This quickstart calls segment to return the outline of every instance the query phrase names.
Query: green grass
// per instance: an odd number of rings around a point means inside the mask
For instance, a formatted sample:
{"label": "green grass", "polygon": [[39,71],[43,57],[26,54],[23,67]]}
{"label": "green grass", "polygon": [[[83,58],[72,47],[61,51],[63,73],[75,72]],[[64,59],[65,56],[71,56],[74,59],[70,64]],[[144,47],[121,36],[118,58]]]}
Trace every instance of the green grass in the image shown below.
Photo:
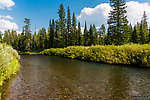
{"label": "green grass", "polygon": [[29,52],[20,52],[19,55],[40,55],[40,52],[31,52],[27,51]]}
{"label": "green grass", "polygon": [[87,47],[79,46],[72,46],[62,49],[61,48],[53,49],[55,48],[47,49],[41,52],[41,54],[46,55],[52,55],[65,57],[73,59],[78,59],[90,61],[95,62],[102,62],[111,64],[115,64],[132,65],[137,65],[143,67],[150,67],[150,45],[146,44],[148,45],[129,44],[125,44],[127,45],[117,46],[110,45],[108,46],[91,46]]}

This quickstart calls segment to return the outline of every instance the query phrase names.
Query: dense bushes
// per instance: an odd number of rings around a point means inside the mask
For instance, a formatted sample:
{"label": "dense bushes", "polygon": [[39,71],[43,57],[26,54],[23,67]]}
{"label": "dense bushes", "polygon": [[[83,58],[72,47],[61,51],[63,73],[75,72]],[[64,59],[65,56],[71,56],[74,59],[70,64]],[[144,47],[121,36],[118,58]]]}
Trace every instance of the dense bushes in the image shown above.
{"label": "dense bushes", "polygon": [[18,61],[20,58],[17,52],[18,51],[15,51],[12,47],[5,44],[0,44],[0,86],[2,86],[4,81],[5,80],[9,78],[10,78],[11,75],[16,73],[18,71],[20,66]]}
{"label": "dense bushes", "polygon": [[133,65],[137,65],[146,67],[150,67],[150,45],[141,45],[135,44],[131,45],[127,44],[126,45],[118,46],[112,46],[114,45],[106,46],[93,46],[87,47],[77,46],[73,46],[62,49],[47,49],[41,52],[42,54],[49,55],[54,55],[66,57],[71,58],[73,58],[85,60],[96,62],[103,62],[111,64],[122,64]]}

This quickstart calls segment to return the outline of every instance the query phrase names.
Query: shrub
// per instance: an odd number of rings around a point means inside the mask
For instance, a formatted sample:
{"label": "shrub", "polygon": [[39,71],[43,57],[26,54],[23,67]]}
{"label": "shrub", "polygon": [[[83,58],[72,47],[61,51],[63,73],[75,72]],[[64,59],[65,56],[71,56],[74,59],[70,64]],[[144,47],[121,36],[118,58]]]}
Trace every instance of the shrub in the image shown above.
{"label": "shrub", "polygon": [[55,49],[53,48],[42,51],[42,54],[47,55],[54,55],[61,56],[74,59],[78,59],[90,61],[97,62],[103,62],[111,64],[118,64],[133,65],[137,65],[146,67],[150,67],[150,45],[146,44],[148,45],[128,44],[124,44],[126,45],[118,46],[111,45],[105,46],[91,46],[87,47],[79,46],[72,46],[62,49]]}
{"label": "shrub", "polygon": [[11,77],[11,75],[16,73],[19,69],[20,66],[18,61],[20,58],[16,50],[15,51],[12,47],[5,44],[0,44],[0,86],[2,86],[4,81],[5,80]]}

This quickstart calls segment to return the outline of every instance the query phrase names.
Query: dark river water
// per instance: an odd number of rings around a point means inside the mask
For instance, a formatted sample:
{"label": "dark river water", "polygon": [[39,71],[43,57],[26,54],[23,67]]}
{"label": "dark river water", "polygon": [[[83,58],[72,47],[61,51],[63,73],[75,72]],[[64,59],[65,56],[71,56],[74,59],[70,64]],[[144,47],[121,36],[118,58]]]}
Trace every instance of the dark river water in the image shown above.
{"label": "dark river water", "polygon": [[150,100],[150,68],[140,68],[129,66],[120,66],[105,64],[95,63],[82,61],[63,58],[59,57],[47,56],[33,56],[25,55],[21,57],[21,67],[20,72],[9,81],[4,87],[2,96],[3,100],[55,100],[53,99],[60,100],[114,100]]}

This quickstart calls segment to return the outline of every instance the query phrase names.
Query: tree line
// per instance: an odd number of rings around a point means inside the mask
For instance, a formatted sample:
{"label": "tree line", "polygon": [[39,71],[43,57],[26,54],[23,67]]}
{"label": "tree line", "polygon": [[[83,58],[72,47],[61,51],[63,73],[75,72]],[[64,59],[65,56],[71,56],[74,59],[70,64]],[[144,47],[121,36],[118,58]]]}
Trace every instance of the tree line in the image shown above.
{"label": "tree line", "polygon": [[30,29],[31,24],[31,20],[27,18],[26,17],[24,21],[25,25],[22,30],[22,34],[17,34],[17,32],[12,30],[12,31],[9,30],[5,31],[3,35],[0,32],[0,42],[5,42],[13,46],[13,48],[19,51],[39,51],[50,48],[63,48],[69,46],[79,46],[104,45],[122,45],[128,43],[130,43],[145,44],[150,42],[150,34],[148,26],[147,17],[146,12],[144,12],[142,19],[141,17],[141,22],[136,24],[134,27],[131,25],[127,19],[126,2],[123,0],[110,0],[110,4],[113,9],[110,11],[108,20],[107,21],[108,26],[107,30],[104,24],[102,24],[100,28],[97,29],[95,25],[91,24],[89,28],[88,27],[85,20],[84,32],[82,34],[81,30],[81,26],[79,21],[78,23],[75,16],[75,13],[71,16],[70,8],[68,6],[67,11],[67,15],[66,13],[63,4],[60,5],[58,11],[59,17],[58,21],[53,19],[49,21],[49,25],[48,29],[44,28],[41,29],[37,32],[32,33]]}

